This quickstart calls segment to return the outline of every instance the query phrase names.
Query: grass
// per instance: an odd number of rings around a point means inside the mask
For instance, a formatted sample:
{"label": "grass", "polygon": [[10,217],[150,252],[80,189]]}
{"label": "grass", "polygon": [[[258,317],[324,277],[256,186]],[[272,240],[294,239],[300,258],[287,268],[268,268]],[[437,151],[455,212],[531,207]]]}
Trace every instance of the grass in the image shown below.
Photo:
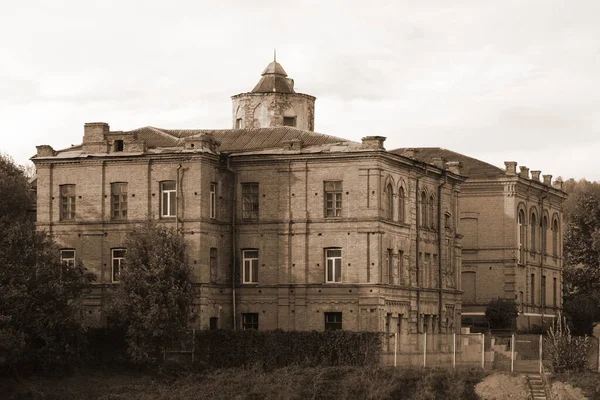
{"label": "grass", "polygon": [[460,369],[456,371],[444,369],[395,369],[391,367],[324,367],[310,368],[288,367],[268,372],[257,369],[223,369],[204,373],[154,374],[142,374],[129,371],[119,372],[86,371],[62,378],[51,378],[33,377],[18,381],[0,380],[0,391],[6,399],[51,400],[57,399],[66,400],[93,399],[105,400],[128,399],[160,400],[165,399],[316,399],[411,399],[415,400],[436,399],[461,400],[478,399],[473,388],[487,373],[478,369]]}

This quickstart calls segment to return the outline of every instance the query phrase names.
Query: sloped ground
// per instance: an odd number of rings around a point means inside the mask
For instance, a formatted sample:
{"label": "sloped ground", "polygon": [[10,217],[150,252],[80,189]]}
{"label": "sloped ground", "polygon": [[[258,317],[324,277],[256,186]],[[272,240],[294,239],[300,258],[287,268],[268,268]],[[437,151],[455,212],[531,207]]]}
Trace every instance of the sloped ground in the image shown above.
{"label": "sloped ground", "polygon": [[475,386],[475,393],[483,400],[504,400],[508,399],[515,400],[529,400],[529,389],[527,385],[526,377],[523,375],[513,375],[501,372],[489,375]]}

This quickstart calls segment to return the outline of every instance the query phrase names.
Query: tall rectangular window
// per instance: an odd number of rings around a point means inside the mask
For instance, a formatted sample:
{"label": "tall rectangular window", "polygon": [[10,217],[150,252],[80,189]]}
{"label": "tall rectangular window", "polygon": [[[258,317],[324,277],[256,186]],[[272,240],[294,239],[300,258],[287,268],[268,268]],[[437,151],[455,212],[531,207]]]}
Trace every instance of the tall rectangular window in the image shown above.
{"label": "tall rectangular window", "polygon": [[74,267],[75,265],[75,250],[73,249],[64,249],[60,250],[60,262],[69,267]]}
{"label": "tall rectangular window", "polygon": [[243,122],[242,118],[237,118],[235,124],[236,129],[243,129]]}
{"label": "tall rectangular window", "polygon": [[341,249],[337,248],[332,249],[326,249],[326,283],[332,283],[341,282],[341,272],[342,258]]}
{"label": "tall rectangular window", "polygon": [[216,198],[217,184],[215,183],[211,183],[210,186],[210,216],[211,220],[216,218]]}
{"label": "tall rectangular window", "polygon": [[394,264],[393,249],[387,249],[388,279],[388,283],[390,284],[394,284]]}
{"label": "tall rectangular window", "polygon": [[324,313],[325,321],[325,330],[341,330],[342,328],[342,312],[326,312]]}
{"label": "tall rectangular window", "polygon": [[111,213],[112,219],[127,219],[127,183],[111,183]]}
{"label": "tall rectangular window", "polygon": [[553,279],[553,306],[556,307],[557,307],[557,300],[558,294],[557,289],[557,279],[555,276]]}
{"label": "tall rectangular window", "polygon": [[542,276],[541,279],[541,291],[540,289],[541,295],[541,303],[542,307],[545,307],[546,305],[546,276]]}
{"label": "tall rectangular window", "polygon": [[533,274],[531,274],[530,289],[530,301],[531,305],[535,305],[535,275]]}
{"label": "tall rectangular window", "polygon": [[126,251],[125,249],[112,249],[111,263],[112,267],[112,282],[118,282],[120,279],[120,275],[124,262],[125,255]]}
{"label": "tall rectangular window", "polygon": [[160,183],[161,195],[161,217],[176,217],[176,181],[164,181]]}
{"label": "tall rectangular window", "polygon": [[259,187],[258,183],[243,183],[242,186],[242,219],[258,219],[259,213]]}
{"label": "tall rectangular window", "polygon": [[342,181],[324,181],[325,201],[325,217],[340,217],[342,210]]}
{"label": "tall rectangular window", "polygon": [[242,328],[245,330],[249,329],[253,329],[258,330],[259,325],[259,314],[257,313],[242,313]]}
{"label": "tall rectangular window", "polygon": [[73,184],[67,184],[65,185],[60,185],[60,220],[74,220],[76,216],[76,186]]}
{"label": "tall rectangular window", "polygon": [[258,283],[258,269],[259,251],[254,249],[252,250],[242,250],[243,274],[243,283]]}
{"label": "tall rectangular window", "polygon": [[398,284],[402,285],[406,285],[407,283],[404,278],[405,271],[404,270],[404,253],[401,249],[398,253]]}
{"label": "tall rectangular window", "polygon": [[218,252],[217,248],[210,248],[209,253],[209,257],[210,257],[209,261],[210,273],[210,281],[212,282],[216,282],[217,278]]}

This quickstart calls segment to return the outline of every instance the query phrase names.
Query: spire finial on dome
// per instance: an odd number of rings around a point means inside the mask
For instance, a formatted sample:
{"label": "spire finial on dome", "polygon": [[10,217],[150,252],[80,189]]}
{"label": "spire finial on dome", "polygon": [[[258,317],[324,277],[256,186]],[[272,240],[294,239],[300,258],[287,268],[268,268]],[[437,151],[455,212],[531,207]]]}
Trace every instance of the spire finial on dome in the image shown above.
{"label": "spire finial on dome", "polygon": [[274,62],[276,62],[276,48],[274,48]]}

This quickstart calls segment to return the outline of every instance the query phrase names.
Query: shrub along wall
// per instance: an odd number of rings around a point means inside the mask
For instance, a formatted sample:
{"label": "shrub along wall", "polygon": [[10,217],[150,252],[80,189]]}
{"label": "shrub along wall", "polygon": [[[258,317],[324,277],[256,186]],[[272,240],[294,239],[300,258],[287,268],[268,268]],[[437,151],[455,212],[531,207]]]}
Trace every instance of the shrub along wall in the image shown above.
{"label": "shrub along wall", "polygon": [[195,338],[195,363],[196,367],[224,368],[246,366],[255,366],[268,370],[292,365],[309,366],[375,365],[380,362],[381,344],[381,334],[374,332],[328,331],[323,332],[311,331],[267,331],[245,330],[240,331],[226,330],[214,330],[212,331],[197,331]]}

